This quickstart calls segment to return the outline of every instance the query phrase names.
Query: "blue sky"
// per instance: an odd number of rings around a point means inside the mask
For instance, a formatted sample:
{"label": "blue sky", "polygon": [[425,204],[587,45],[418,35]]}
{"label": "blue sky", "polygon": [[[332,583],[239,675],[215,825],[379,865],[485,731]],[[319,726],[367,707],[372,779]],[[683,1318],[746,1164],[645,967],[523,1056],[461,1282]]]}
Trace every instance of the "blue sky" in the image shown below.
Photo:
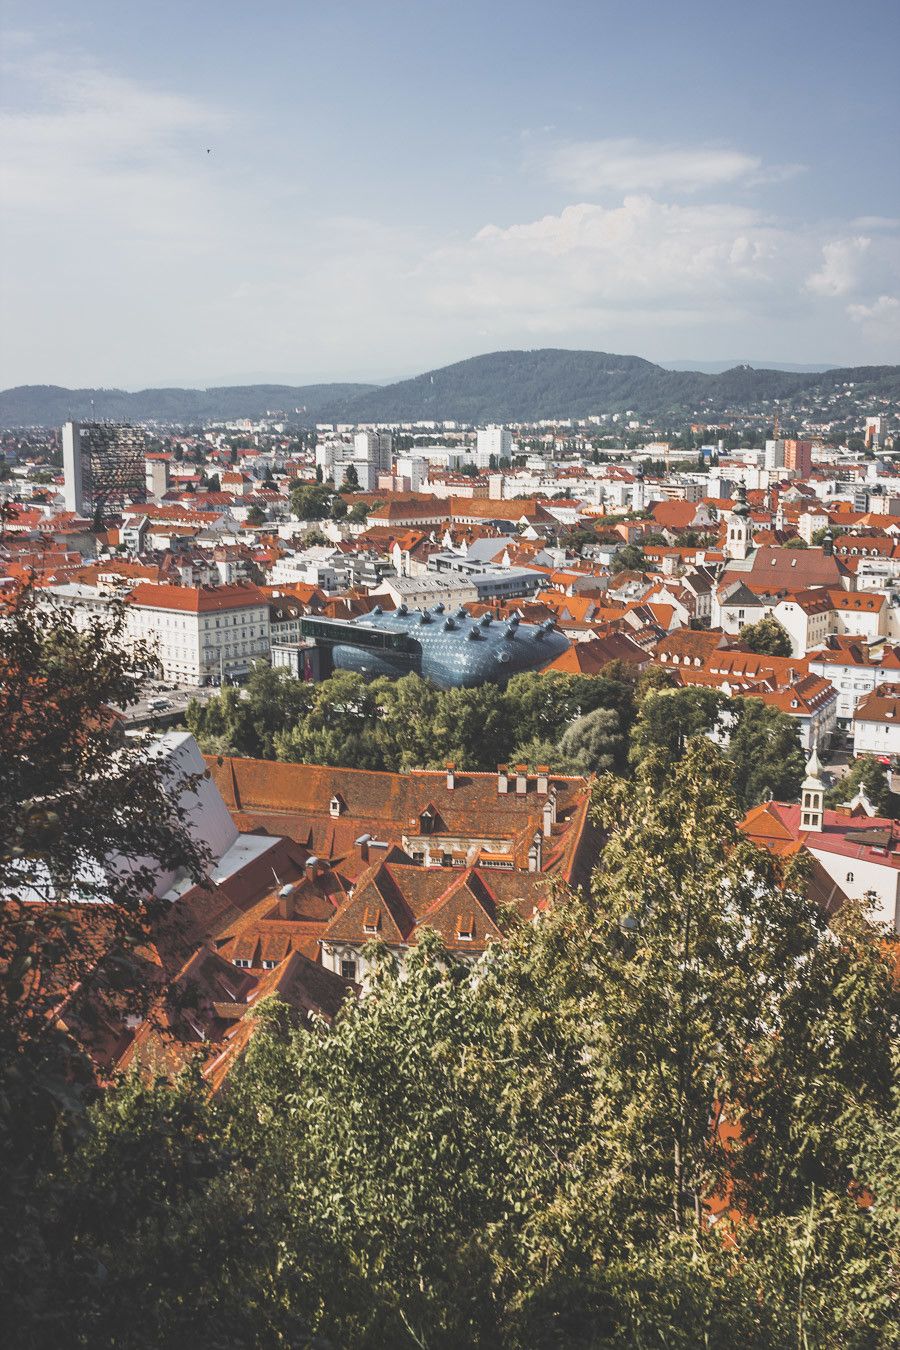
{"label": "blue sky", "polygon": [[900,361],[900,9],[895,0],[690,3],[471,0],[258,0],[254,3],[4,0],[0,144],[4,214],[0,235],[4,315],[0,384],[141,385],[262,380],[389,379],[497,348],[559,346],[633,352],[657,360],[742,358],[851,364]]}

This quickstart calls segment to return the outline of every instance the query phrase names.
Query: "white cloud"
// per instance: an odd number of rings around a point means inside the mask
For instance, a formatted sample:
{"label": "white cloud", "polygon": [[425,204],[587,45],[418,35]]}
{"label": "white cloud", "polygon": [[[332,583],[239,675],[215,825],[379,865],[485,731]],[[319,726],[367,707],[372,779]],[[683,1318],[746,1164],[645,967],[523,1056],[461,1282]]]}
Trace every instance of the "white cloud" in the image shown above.
{"label": "white cloud", "polygon": [[815,294],[828,297],[845,296],[859,284],[863,258],[871,248],[872,240],[863,235],[826,242],[822,248],[822,263],[819,269],[807,278],[807,288]]}
{"label": "white cloud", "polygon": [[852,304],[847,306],[847,312],[852,321],[865,329],[881,341],[888,340],[900,342],[900,298],[882,293],[872,304]]}
{"label": "white cloud", "polygon": [[12,222],[63,216],[70,228],[81,223],[102,231],[112,225],[137,230],[141,235],[184,236],[194,212],[210,200],[207,180],[216,170],[205,150],[228,121],[222,111],[191,98],[108,73],[75,56],[65,61],[48,54],[32,54],[17,61],[14,75],[26,85],[28,110],[4,110],[0,115],[0,184]]}
{"label": "white cloud", "polygon": [[559,323],[567,313],[616,312],[625,316],[651,312],[663,321],[668,312],[698,318],[769,292],[781,281],[792,244],[786,233],[751,209],[733,205],[689,206],[663,203],[644,195],[626,197],[620,206],[609,208],[584,202],[527,223],[507,227],[485,226],[467,245],[435,254],[426,270],[438,276],[430,294],[443,309],[474,315],[503,307],[538,323],[544,315],[556,315]]}
{"label": "white cloud", "polygon": [[634,139],[604,139],[570,143],[557,147],[546,157],[546,170],[553,180],[579,194],[654,192],[693,192],[732,183],[762,173],[761,158],[732,149],[712,146],[686,147],[652,144]]}

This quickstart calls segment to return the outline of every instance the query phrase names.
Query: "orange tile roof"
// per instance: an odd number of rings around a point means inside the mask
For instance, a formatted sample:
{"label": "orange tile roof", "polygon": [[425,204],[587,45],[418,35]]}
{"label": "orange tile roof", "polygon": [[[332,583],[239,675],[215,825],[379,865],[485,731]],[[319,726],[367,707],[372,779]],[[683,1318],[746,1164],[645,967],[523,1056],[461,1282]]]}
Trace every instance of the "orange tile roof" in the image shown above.
{"label": "orange tile roof", "polygon": [[238,584],[213,587],[197,587],[142,583],[131,592],[126,603],[145,608],[162,609],[196,613],[210,613],[250,607],[264,607],[268,605],[268,596],[253,584]]}

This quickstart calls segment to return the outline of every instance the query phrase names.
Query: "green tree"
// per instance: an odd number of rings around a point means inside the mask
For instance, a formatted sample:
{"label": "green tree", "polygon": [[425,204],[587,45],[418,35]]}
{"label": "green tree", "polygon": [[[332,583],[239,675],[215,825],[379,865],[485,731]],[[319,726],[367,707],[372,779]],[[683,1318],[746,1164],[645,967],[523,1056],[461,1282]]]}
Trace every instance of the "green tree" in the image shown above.
{"label": "green tree", "polygon": [[502,690],[491,683],[474,688],[452,688],[441,692],[435,712],[433,727],[434,747],[431,757],[432,765],[451,761],[463,769],[489,771],[504,761],[511,742],[512,728],[508,706]]}
{"label": "green tree", "polygon": [[781,623],[773,615],[766,615],[756,623],[748,625],[740,630],[740,646],[746,650],[754,653],[779,657],[788,657],[792,655],[792,644],[790,636]]}
{"label": "green tree", "polygon": [[358,472],[355,464],[351,462],[346,467],[342,486],[344,491],[351,492],[358,491],[360,486],[359,481]]}
{"label": "green tree", "polygon": [[350,508],[346,517],[347,523],[365,523],[372,508],[369,504],[364,501],[357,501]]}
{"label": "green tree", "polygon": [[802,748],[796,720],[756,698],[738,698],[732,701],[732,719],[734,724],[727,747],[727,753],[734,766],[734,789],[741,807],[747,810],[768,798],[790,802],[799,799],[800,785],[805,775],[806,757]]}
{"label": "green tree", "polygon": [[277,758],[295,762],[342,765],[371,769],[382,768],[378,729],[380,715],[376,688],[355,672],[337,671],[329,679],[312,687],[311,701],[304,717],[290,728],[274,734],[274,748]]}
{"label": "green tree", "polygon": [[253,527],[257,527],[263,524],[266,519],[265,511],[258,505],[254,504],[249,507],[246,516],[246,523]]}
{"label": "green tree", "polygon": [[645,693],[639,704],[640,712],[632,733],[628,759],[636,770],[645,769],[661,785],[682,758],[689,741],[700,734],[710,735],[718,727],[729,702],[718,690],[690,686],[683,688],[664,688]]}
{"label": "green tree", "polygon": [[4,1179],[0,1201],[0,1294],[11,1326],[26,1291],[42,1223],[37,1181],[82,1127],[91,1074],[79,1044],[59,1018],[64,998],[68,1028],[93,1015],[98,1025],[122,1003],[139,1016],[149,997],[142,949],[167,903],[152,899],[161,875],[179,868],[199,882],[204,875],[207,855],[188,830],[191,777],[170,771],[150,738],[125,738],[113,709],[135,703],[154,660],[145,643],[125,641],[126,615],[120,605],[79,632],[67,611],[40,606],[27,588],[8,600],[0,624],[0,969],[0,1162]]}
{"label": "green tree", "polygon": [[807,547],[806,541],[801,536],[794,536],[786,541],[782,547],[793,549],[806,549]]}
{"label": "green tree", "polygon": [[[854,1158],[849,1123],[853,1113],[889,1109],[891,1035],[897,1019],[889,956],[851,905],[834,941],[821,910],[807,898],[800,873],[781,874],[776,860],[737,835],[728,759],[703,736],[691,740],[680,763],[661,785],[649,764],[642,765],[633,785],[609,777],[598,787],[598,817],[613,833],[593,882],[598,925],[587,958],[597,977],[584,1017],[597,1031],[591,1058],[597,1086],[598,1128],[622,1187],[613,1207],[630,1195],[616,1225],[620,1234],[695,1229],[701,1219],[700,1198],[725,1187],[754,1214],[802,1212],[814,1184],[841,1193],[852,1179]],[[729,1116],[740,1121],[740,1142],[726,1148],[715,1123]],[[858,999],[852,1012],[846,1007],[846,980],[858,980]]]}
{"label": "green tree", "polygon": [[647,562],[639,545],[635,544],[627,544],[614,555],[609,569],[614,574],[624,570],[644,571],[647,566]]}
{"label": "green tree", "polygon": [[292,490],[290,500],[292,513],[300,520],[324,520],[331,514],[333,493],[332,489],[323,484],[303,484]]}

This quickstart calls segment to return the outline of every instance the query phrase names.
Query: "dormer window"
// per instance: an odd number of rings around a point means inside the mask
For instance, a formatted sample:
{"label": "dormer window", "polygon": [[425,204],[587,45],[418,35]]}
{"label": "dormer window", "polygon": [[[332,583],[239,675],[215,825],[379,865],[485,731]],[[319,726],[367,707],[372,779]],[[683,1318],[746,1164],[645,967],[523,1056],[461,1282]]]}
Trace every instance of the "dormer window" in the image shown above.
{"label": "dormer window", "polygon": [[429,806],[420,814],[420,830],[423,835],[428,835],[433,832],[435,821],[435,815]]}
{"label": "dormer window", "polygon": [[380,926],[380,909],[371,907],[366,907],[363,918],[363,931],[367,934],[372,935],[377,934]]}
{"label": "dormer window", "polygon": [[235,958],[232,963],[236,968],[251,968],[251,963],[249,959],[245,959]]}
{"label": "dormer window", "polygon": [[340,816],[343,808],[343,803],[341,798],[337,795],[333,795],[330,800],[329,807],[330,817],[336,817]]}
{"label": "dormer window", "polygon": [[474,912],[469,912],[458,916],[457,921],[457,939],[463,941],[470,941],[474,939]]}

